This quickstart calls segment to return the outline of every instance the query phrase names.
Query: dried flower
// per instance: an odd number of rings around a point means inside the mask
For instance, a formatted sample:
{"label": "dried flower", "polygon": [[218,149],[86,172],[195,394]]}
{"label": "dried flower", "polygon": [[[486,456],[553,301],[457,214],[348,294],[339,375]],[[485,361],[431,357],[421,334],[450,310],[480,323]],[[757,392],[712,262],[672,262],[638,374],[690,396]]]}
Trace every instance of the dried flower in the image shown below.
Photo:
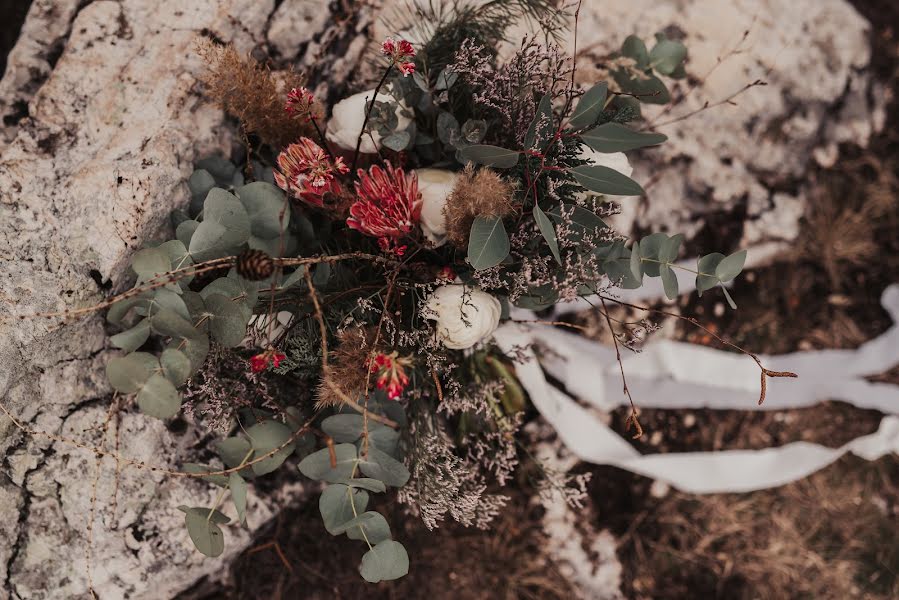
{"label": "dried flower", "polygon": [[505,217],[514,213],[513,188],[495,172],[487,168],[482,168],[476,171],[469,165],[457,179],[452,193],[446,202],[444,210],[446,234],[449,241],[458,248],[467,248],[469,234],[472,224],[477,216],[492,216]]}
{"label": "dried flower", "polygon": [[378,389],[385,390],[388,398],[394,400],[398,399],[408,384],[409,379],[405,372],[405,368],[411,366],[412,362],[410,358],[402,357],[395,351],[389,354],[379,353],[369,361],[369,369],[372,374],[377,374],[376,384]]}
{"label": "dried flower", "polygon": [[264,371],[268,368],[270,364],[276,369],[279,365],[287,356],[271,347],[265,351],[250,358],[249,361],[252,372],[257,373]]}
{"label": "dried flower", "polygon": [[277,185],[294,196],[313,206],[323,207],[325,194],[340,194],[340,184],[335,179],[335,175],[348,173],[348,168],[341,157],[331,160],[322,148],[309,138],[303,137],[296,144],[291,144],[278,155],[277,161],[280,171],[275,171],[274,175]]}
{"label": "dried flower", "polygon": [[394,168],[388,161],[385,170],[376,165],[371,167],[368,173],[361,169],[358,170],[359,181],[355,184],[356,192],[359,198],[350,208],[350,216],[347,220],[348,226],[365,234],[379,239],[379,245],[383,250],[398,249],[397,241],[411,233],[420,219],[421,207],[421,196],[418,190],[417,179],[413,172],[407,175],[401,168]]}
{"label": "dried flower", "polygon": [[452,282],[457,278],[457,274],[452,267],[448,266],[443,266],[440,270],[437,275],[438,281],[448,282]]}
{"label": "dried flower", "polygon": [[313,118],[312,109],[315,100],[313,95],[306,87],[292,88],[287,96],[287,100],[285,106],[285,111],[292,116],[309,120]]}
{"label": "dried flower", "polygon": [[203,38],[197,44],[198,53],[208,65],[208,70],[200,76],[205,86],[207,95],[227,112],[239,119],[244,130],[248,133],[256,134],[267,144],[275,148],[283,147],[300,137],[311,132],[306,120],[294,118],[283,110],[285,90],[302,87],[305,79],[292,71],[274,72],[250,57],[241,55],[232,45],[221,46],[208,39]]}
{"label": "dried flower", "polygon": [[381,53],[390,59],[391,63],[397,67],[404,76],[414,73],[415,69],[415,64],[410,59],[414,58],[415,54],[414,48],[410,42],[403,40],[398,41],[388,36],[381,46]]}

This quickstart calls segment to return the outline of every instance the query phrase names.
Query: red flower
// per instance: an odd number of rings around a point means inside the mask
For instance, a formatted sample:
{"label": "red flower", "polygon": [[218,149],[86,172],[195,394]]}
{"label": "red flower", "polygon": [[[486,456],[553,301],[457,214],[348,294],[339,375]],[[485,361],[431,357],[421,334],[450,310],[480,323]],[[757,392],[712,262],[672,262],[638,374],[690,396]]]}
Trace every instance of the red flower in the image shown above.
{"label": "red flower", "polygon": [[385,56],[389,58],[392,64],[397,66],[404,76],[414,73],[415,69],[415,65],[410,59],[414,58],[415,54],[415,50],[411,43],[405,40],[401,40],[397,41],[390,37],[387,37],[381,46],[381,51]]}
{"label": "red flower", "polygon": [[284,111],[293,116],[302,117],[310,120],[312,116],[311,108],[314,103],[314,96],[306,87],[294,88],[288,93]]}
{"label": "red flower", "polygon": [[277,185],[294,196],[313,206],[322,207],[324,203],[323,197],[327,193],[339,193],[340,187],[334,176],[347,173],[348,168],[340,157],[333,161],[327,155],[324,150],[309,138],[301,137],[298,143],[290,145],[278,155],[277,161],[280,171],[275,171],[274,175]]}
{"label": "red flower", "polygon": [[372,374],[378,373],[376,387],[385,391],[389,400],[397,400],[408,384],[409,379],[405,372],[405,367],[411,366],[411,360],[407,358],[400,358],[395,351],[390,354],[379,353],[369,361],[369,369]]}
{"label": "red flower", "polygon": [[449,266],[445,266],[438,272],[437,279],[440,281],[447,281],[451,282],[456,280],[457,275],[453,269]]}
{"label": "red flower", "polygon": [[359,198],[350,208],[350,216],[347,220],[348,226],[367,235],[378,238],[382,250],[402,253],[397,246],[397,241],[412,232],[420,217],[422,202],[418,189],[417,178],[413,173],[406,175],[402,169],[393,167],[388,161],[385,170],[376,165],[367,173],[361,169],[358,172],[359,181],[355,184],[356,192]]}
{"label": "red flower", "polygon": [[264,371],[272,364],[274,368],[278,368],[280,364],[286,357],[286,355],[277,351],[273,348],[269,348],[262,353],[256,355],[250,358],[249,361],[252,372],[257,373]]}

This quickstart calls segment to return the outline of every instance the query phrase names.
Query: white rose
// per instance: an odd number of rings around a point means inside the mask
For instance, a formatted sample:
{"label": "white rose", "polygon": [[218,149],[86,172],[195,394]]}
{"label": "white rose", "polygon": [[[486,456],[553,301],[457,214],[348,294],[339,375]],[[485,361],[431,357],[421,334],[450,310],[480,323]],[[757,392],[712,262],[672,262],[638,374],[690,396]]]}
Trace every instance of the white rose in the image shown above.
{"label": "white rose", "polygon": [[425,168],[416,171],[418,179],[418,188],[422,197],[421,224],[422,231],[429,240],[438,246],[445,243],[446,228],[445,217],[443,210],[447,199],[451,193],[458,177],[458,173],[440,169]]}
{"label": "white rose", "polygon": [[[374,97],[374,90],[369,90],[351,96],[340,101],[333,108],[326,135],[328,140],[347,150],[355,151],[357,140],[362,129],[366,114],[366,100]],[[399,102],[391,96],[382,91],[378,93],[377,101],[395,104],[398,121],[397,130],[403,130],[409,125],[410,119],[400,113],[408,107],[401,101]],[[376,130],[372,130],[370,136],[367,132],[362,138],[360,149],[360,153],[371,154],[376,153],[381,141],[381,135]]]}
{"label": "white rose", "polygon": [[[632,174],[633,168],[630,164],[625,153],[621,152],[613,153],[603,153],[597,152],[589,148],[585,148],[578,157],[583,160],[588,160],[594,165],[608,167],[628,177]],[[607,196],[609,200],[614,201],[625,196]],[[588,191],[583,197],[594,194]]]}
{"label": "white rose", "polygon": [[437,288],[426,302],[426,319],[435,320],[438,338],[448,348],[457,350],[470,348],[493,334],[498,326],[501,314],[501,303],[493,296],[479,289],[459,284],[447,284]]}

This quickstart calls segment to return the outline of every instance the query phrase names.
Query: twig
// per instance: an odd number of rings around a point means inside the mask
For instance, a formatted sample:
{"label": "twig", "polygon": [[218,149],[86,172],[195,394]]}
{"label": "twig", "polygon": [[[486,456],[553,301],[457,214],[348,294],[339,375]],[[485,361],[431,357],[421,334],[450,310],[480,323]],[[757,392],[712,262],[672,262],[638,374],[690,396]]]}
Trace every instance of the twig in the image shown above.
{"label": "twig", "polygon": [[602,304],[607,324],[611,334],[621,375],[623,387],[623,392],[629,400],[631,412],[626,421],[626,426],[629,430],[633,425],[635,432],[632,439],[639,439],[643,434],[643,430],[638,419],[638,412],[628,387],[622,361],[618,343],[608,312],[604,297],[600,295],[600,299]]}
{"label": "twig", "polygon": [[364,416],[395,429],[399,427],[396,422],[386,417],[372,413],[351,398],[330,379],[330,366],[328,358],[327,328],[315,288],[310,274],[307,270],[304,274],[309,290],[309,296],[313,304],[320,331],[322,356],[322,382],[345,403]]}
{"label": "twig", "polygon": [[362,140],[372,111],[376,102],[379,91],[394,67],[392,62],[385,71],[381,79],[377,85],[365,116],[357,141],[355,149],[350,173],[355,174],[358,159]]}

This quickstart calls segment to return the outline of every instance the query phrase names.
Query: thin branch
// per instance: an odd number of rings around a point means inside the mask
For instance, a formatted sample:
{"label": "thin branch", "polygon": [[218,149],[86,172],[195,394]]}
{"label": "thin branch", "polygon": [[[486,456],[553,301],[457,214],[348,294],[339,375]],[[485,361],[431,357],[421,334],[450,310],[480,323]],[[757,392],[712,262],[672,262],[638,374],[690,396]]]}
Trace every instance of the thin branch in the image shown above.
{"label": "thin branch", "polygon": [[639,439],[643,434],[643,430],[638,419],[638,411],[628,387],[622,361],[618,342],[608,312],[604,297],[600,296],[601,301],[606,319],[612,338],[616,355],[616,359],[620,370],[623,387],[623,392],[629,400],[631,412],[626,422],[626,427],[629,429],[634,426],[635,432],[632,439]]}

